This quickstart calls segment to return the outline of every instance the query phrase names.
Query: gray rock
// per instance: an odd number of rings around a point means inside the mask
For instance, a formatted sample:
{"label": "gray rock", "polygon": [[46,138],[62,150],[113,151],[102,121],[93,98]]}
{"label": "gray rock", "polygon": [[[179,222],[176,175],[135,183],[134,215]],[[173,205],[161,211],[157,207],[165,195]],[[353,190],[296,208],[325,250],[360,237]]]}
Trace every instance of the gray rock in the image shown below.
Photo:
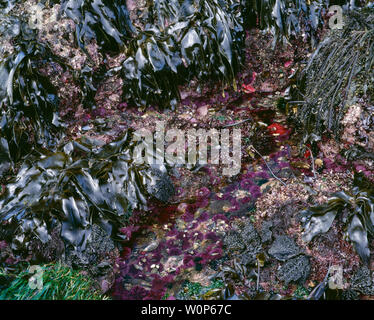
{"label": "gray rock", "polygon": [[101,275],[99,276],[105,275],[112,270],[112,265],[107,261],[102,261],[96,266],[95,273],[97,275]]}
{"label": "gray rock", "polygon": [[268,252],[271,256],[275,257],[277,260],[282,261],[286,261],[296,256],[301,253],[301,249],[297,246],[293,239],[287,236],[278,236],[270,248]]}
{"label": "gray rock", "polygon": [[262,251],[262,246],[261,239],[258,233],[252,223],[247,222],[240,232],[240,234],[246,247],[244,252],[239,256],[239,260],[242,264],[247,265],[254,265],[256,262],[256,255]]}
{"label": "gray rock", "polygon": [[241,236],[238,232],[234,230],[230,230],[226,235],[223,240],[223,244],[228,251],[243,251],[246,247],[243,240]]}
{"label": "gray rock", "polygon": [[229,255],[235,254],[235,258],[237,258],[240,263],[246,265],[254,265],[256,261],[256,255],[262,251],[262,245],[260,236],[251,222],[247,221],[246,220],[245,224],[239,227],[238,230],[230,230],[225,237],[223,242],[226,249],[229,253]]}
{"label": "gray rock", "polygon": [[308,256],[300,255],[286,262],[279,270],[277,274],[279,279],[287,285],[292,281],[297,283],[302,284],[306,281],[310,273],[310,262]]}
{"label": "gray rock", "polygon": [[64,262],[73,269],[86,271],[88,276],[94,280],[95,285],[103,294],[107,293],[114,283],[115,277],[113,266],[115,262],[115,258],[118,257],[118,250],[114,242],[111,238],[108,232],[104,231],[100,226],[94,224],[89,237],[87,240],[85,250],[76,250],[72,247],[68,247],[65,249]]}
{"label": "gray rock", "polygon": [[253,246],[253,245],[257,246],[261,246],[261,240],[259,235],[252,223],[248,222],[246,222],[246,224],[241,228],[240,235],[247,246]]}
{"label": "gray rock", "polygon": [[168,174],[165,172],[155,167],[151,167],[151,171],[155,179],[153,184],[147,185],[147,189],[148,193],[155,197],[158,200],[163,202],[167,202],[175,193],[175,189],[173,184]]}
{"label": "gray rock", "polygon": [[93,225],[92,230],[90,237],[87,241],[86,249],[83,251],[75,250],[72,248],[67,248],[65,251],[65,263],[77,269],[90,269],[100,264],[107,254],[114,250],[116,247],[114,243],[109,234],[96,225]]}
{"label": "gray rock", "polygon": [[356,290],[365,295],[374,295],[374,283],[369,269],[368,269],[365,265],[358,270],[352,278],[351,283],[351,289],[352,289]]}
{"label": "gray rock", "polygon": [[240,264],[247,266],[254,266],[256,263],[256,257],[258,253],[260,253],[261,250],[246,250],[246,251],[239,255],[238,258]]}
{"label": "gray rock", "polygon": [[341,300],[359,300],[359,295],[357,291],[350,289],[349,289],[342,292]]}
{"label": "gray rock", "polygon": [[271,221],[265,221],[262,223],[260,235],[261,235],[261,240],[263,243],[267,243],[271,241],[272,239],[272,232],[270,229],[272,228],[273,224]]}
{"label": "gray rock", "polygon": [[44,243],[38,238],[36,237],[31,240],[28,248],[31,253],[32,251],[32,258],[31,262],[34,264],[46,263],[50,263],[55,261],[63,255],[65,248],[64,242],[62,240],[60,234],[61,227],[60,223],[56,223],[58,224],[50,231],[51,240]]}

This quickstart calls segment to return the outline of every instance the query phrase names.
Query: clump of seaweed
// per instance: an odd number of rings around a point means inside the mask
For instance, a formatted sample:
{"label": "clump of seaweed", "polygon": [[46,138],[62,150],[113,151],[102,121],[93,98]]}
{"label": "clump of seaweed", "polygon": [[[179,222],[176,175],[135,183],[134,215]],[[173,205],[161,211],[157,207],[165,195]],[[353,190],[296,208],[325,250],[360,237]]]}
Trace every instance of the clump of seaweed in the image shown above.
{"label": "clump of seaweed", "polygon": [[85,51],[85,46],[89,44],[92,40],[96,40],[97,44],[103,51],[110,52],[118,52],[123,48],[128,39],[132,37],[136,32],[130,19],[125,0],[118,0],[114,1],[106,0],[96,0],[92,1],[82,0],[63,0],[61,4],[61,11],[74,21],[76,28],[76,38],[78,46]]}
{"label": "clump of seaweed", "polygon": [[319,0],[314,1],[296,0],[242,0],[244,22],[247,27],[252,27],[257,26],[261,29],[270,29],[274,37],[274,45],[285,40],[300,38],[304,32],[306,40],[310,41],[313,47],[319,42],[320,32],[324,25],[324,16],[327,12],[328,2]]}
{"label": "clump of seaweed", "polygon": [[331,134],[338,138],[342,128],[342,121],[349,105],[353,105],[359,96],[367,100],[372,96],[374,55],[374,16],[373,9],[365,9],[352,11],[349,15],[344,29],[334,31],[321,42],[304,70],[298,78],[298,87],[294,92],[293,100],[302,101],[297,111],[297,118],[303,125],[305,131],[304,136],[304,141],[319,141],[323,134]]}
{"label": "clump of seaweed", "polygon": [[[150,17],[155,24],[148,24],[142,32],[130,42],[127,54],[128,58],[122,63],[121,72],[124,82],[124,97],[134,104],[140,106],[149,105],[174,106],[180,98],[178,86],[195,77],[203,81],[217,80],[223,83],[236,85],[235,76],[241,65],[242,50],[244,35],[240,15],[237,11],[238,7],[233,1],[220,2],[216,0],[200,1],[168,1],[155,1]],[[109,72],[118,72],[118,68]]]}
{"label": "clump of seaweed", "polygon": [[69,142],[54,153],[41,149],[38,154],[27,157],[18,173],[7,185],[0,199],[0,220],[15,228],[10,239],[6,239],[14,249],[22,249],[34,235],[44,243],[50,240],[50,232],[53,228],[61,226],[61,236],[67,246],[84,251],[87,240],[90,236],[93,224],[99,225],[116,240],[126,239],[126,236],[118,236],[118,228],[124,226],[126,214],[134,209],[146,208],[148,198],[152,197],[165,202],[173,193],[173,186],[162,166],[158,168],[136,163],[132,157],[137,144],[133,139],[134,135],[130,131],[117,140],[99,148],[97,142],[89,140]]}
{"label": "clump of seaweed", "polygon": [[53,148],[61,135],[62,126],[58,114],[59,101],[56,90],[48,78],[40,71],[42,66],[48,63],[55,67],[65,68],[65,62],[51,52],[47,46],[37,42],[35,32],[29,28],[25,23],[21,23],[18,34],[14,39],[15,44],[13,53],[0,62],[0,81],[2,85],[0,89],[0,103],[2,114],[2,118],[0,126],[1,134],[1,144],[5,155],[9,156],[9,161],[17,161],[31,150],[30,141],[34,141],[36,145],[48,148]]}
{"label": "clump of seaweed", "polygon": [[340,216],[343,222],[346,226],[347,236],[353,244],[358,254],[365,263],[369,263],[370,255],[368,236],[374,236],[374,192],[372,183],[364,178],[363,174],[355,174],[354,185],[352,192],[346,192],[342,191],[333,194],[326,204],[309,208],[301,212],[304,226],[304,232],[303,237],[304,241],[308,242],[318,235],[327,232],[336,218]]}

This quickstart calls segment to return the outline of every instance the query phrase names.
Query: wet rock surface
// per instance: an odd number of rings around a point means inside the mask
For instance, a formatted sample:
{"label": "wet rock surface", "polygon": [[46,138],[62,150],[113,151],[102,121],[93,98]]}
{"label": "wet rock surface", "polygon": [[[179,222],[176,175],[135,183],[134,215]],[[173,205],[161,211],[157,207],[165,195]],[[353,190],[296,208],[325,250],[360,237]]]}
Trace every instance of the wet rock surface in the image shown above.
{"label": "wet rock surface", "polygon": [[238,232],[234,230],[230,230],[225,237],[223,241],[223,243],[225,247],[229,251],[243,251],[246,247],[246,246],[239,232]]}
{"label": "wet rock surface", "polygon": [[118,256],[119,252],[115,243],[105,231],[96,225],[93,225],[90,238],[87,242],[86,250],[80,251],[69,249],[65,250],[65,257],[64,262],[73,268],[87,273],[94,281],[97,288],[105,295],[113,285],[115,277],[114,266],[115,260]]}
{"label": "wet rock surface", "polygon": [[354,290],[349,289],[344,291],[343,291],[342,295],[342,299],[345,300],[359,300],[359,296],[358,292]]}
{"label": "wet rock surface", "polygon": [[257,231],[253,225],[252,223],[246,223],[241,233],[242,239],[243,239],[245,244],[246,244],[246,248],[244,252],[239,256],[239,260],[245,265],[253,265],[256,261],[256,255],[262,250],[261,239]]}
{"label": "wet rock surface", "polygon": [[48,242],[44,243],[37,238],[33,241],[31,243],[28,249],[32,257],[32,262],[37,264],[44,263],[50,263],[55,261],[56,257],[60,257],[63,255],[65,248],[64,243],[60,236],[60,227],[56,227],[51,233],[51,238]]}

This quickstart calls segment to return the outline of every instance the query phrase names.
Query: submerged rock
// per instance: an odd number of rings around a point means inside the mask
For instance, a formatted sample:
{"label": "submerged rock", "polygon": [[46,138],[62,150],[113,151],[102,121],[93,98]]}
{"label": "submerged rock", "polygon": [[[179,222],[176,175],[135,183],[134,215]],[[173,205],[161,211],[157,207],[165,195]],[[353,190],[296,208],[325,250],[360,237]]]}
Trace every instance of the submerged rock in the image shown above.
{"label": "submerged rock", "polygon": [[359,300],[359,295],[357,291],[350,289],[344,291],[343,290],[341,299],[344,300]]}
{"label": "submerged rock", "polygon": [[94,280],[95,286],[104,294],[108,292],[114,283],[115,277],[114,268],[113,268],[115,260],[118,257],[119,251],[116,247],[116,245],[108,233],[96,225],[93,225],[90,237],[87,241],[86,249],[84,251],[80,251],[69,248],[65,249],[65,263],[73,268],[77,270],[83,270],[88,273],[90,277]]}
{"label": "submerged rock", "polygon": [[51,240],[44,243],[36,236],[30,243],[28,250],[33,253],[31,262],[34,264],[50,263],[55,261],[63,255],[64,251],[64,243],[60,236],[61,225],[57,223],[57,226],[50,231]]}
{"label": "submerged rock", "polygon": [[257,231],[251,222],[246,222],[240,233],[241,236],[245,243],[247,247],[256,246],[260,246],[261,244],[261,240]]}
{"label": "submerged rock", "polygon": [[247,265],[254,265],[256,261],[256,255],[263,250],[262,249],[261,239],[257,231],[253,225],[252,223],[246,223],[241,232],[241,235],[244,242],[246,246],[246,248],[245,252],[240,255],[239,260],[242,264]]}

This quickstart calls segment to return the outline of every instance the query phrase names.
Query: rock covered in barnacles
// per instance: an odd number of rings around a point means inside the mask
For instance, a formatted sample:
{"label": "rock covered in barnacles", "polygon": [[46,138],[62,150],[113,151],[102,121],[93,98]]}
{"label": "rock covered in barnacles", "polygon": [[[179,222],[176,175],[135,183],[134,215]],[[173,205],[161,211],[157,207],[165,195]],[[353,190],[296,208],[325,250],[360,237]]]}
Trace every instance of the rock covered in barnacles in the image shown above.
{"label": "rock covered in barnacles", "polygon": [[112,239],[108,233],[96,225],[93,225],[91,233],[87,242],[85,250],[79,250],[66,246],[64,258],[64,262],[69,266],[77,270],[83,270],[89,274],[95,281],[95,286],[99,288],[103,294],[108,292],[112,286],[115,278],[113,269],[116,257],[118,259],[119,252],[114,241]]}
{"label": "rock covered in barnacles", "polygon": [[254,265],[256,261],[256,257],[259,252],[261,252],[262,248],[261,239],[256,229],[255,228],[252,223],[246,223],[243,228],[240,234],[246,246],[245,252],[242,253],[239,258],[242,264],[247,265]]}
{"label": "rock covered in barnacles", "polygon": [[227,249],[227,251],[231,253],[235,252],[236,256],[241,264],[246,265],[254,265],[256,261],[256,256],[262,249],[261,239],[257,231],[251,222],[247,221],[242,223],[238,230],[230,230],[224,239],[224,245]]}
{"label": "rock covered in barnacles", "polygon": [[241,231],[240,234],[245,243],[247,247],[257,247],[261,244],[259,235],[252,223],[248,222],[246,222]]}
{"label": "rock covered in barnacles", "polygon": [[245,249],[245,245],[242,238],[239,233],[235,230],[230,230],[226,235],[223,241],[224,247],[229,251],[227,252],[238,251],[242,251]]}
{"label": "rock covered in barnacles", "polygon": [[99,264],[104,260],[109,253],[114,251],[116,247],[114,242],[111,238],[109,234],[96,225],[93,225],[91,233],[87,242],[85,250],[75,250],[71,248],[67,247],[65,253],[65,262],[74,268],[79,269],[86,269],[97,266]]}
{"label": "rock covered in barnacles", "polygon": [[360,292],[365,295],[374,295],[374,282],[372,277],[370,271],[367,266],[363,266],[356,272],[351,281],[351,289],[353,289]]}
{"label": "rock covered in barnacles", "polygon": [[302,255],[293,258],[287,261],[279,270],[277,274],[279,279],[287,285],[291,282],[296,282],[300,284],[304,283],[307,279],[310,273],[311,266],[310,265],[309,257]]}
{"label": "rock covered in barnacles", "polygon": [[357,291],[350,289],[343,291],[342,294],[342,300],[358,300],[359,298],[359,293],[358,295]]}
{"label": "rock covered in barnacles", "polygon": [[173,184],[167,172],[161,170],[156,167],[151,167],[150,170],[154,178],[152,182],[152,184],[147,185],[147,190],[149,194],[154,196],[157,200],[164,202],[168,202],[168,201],[175,193],[175,189]]}

